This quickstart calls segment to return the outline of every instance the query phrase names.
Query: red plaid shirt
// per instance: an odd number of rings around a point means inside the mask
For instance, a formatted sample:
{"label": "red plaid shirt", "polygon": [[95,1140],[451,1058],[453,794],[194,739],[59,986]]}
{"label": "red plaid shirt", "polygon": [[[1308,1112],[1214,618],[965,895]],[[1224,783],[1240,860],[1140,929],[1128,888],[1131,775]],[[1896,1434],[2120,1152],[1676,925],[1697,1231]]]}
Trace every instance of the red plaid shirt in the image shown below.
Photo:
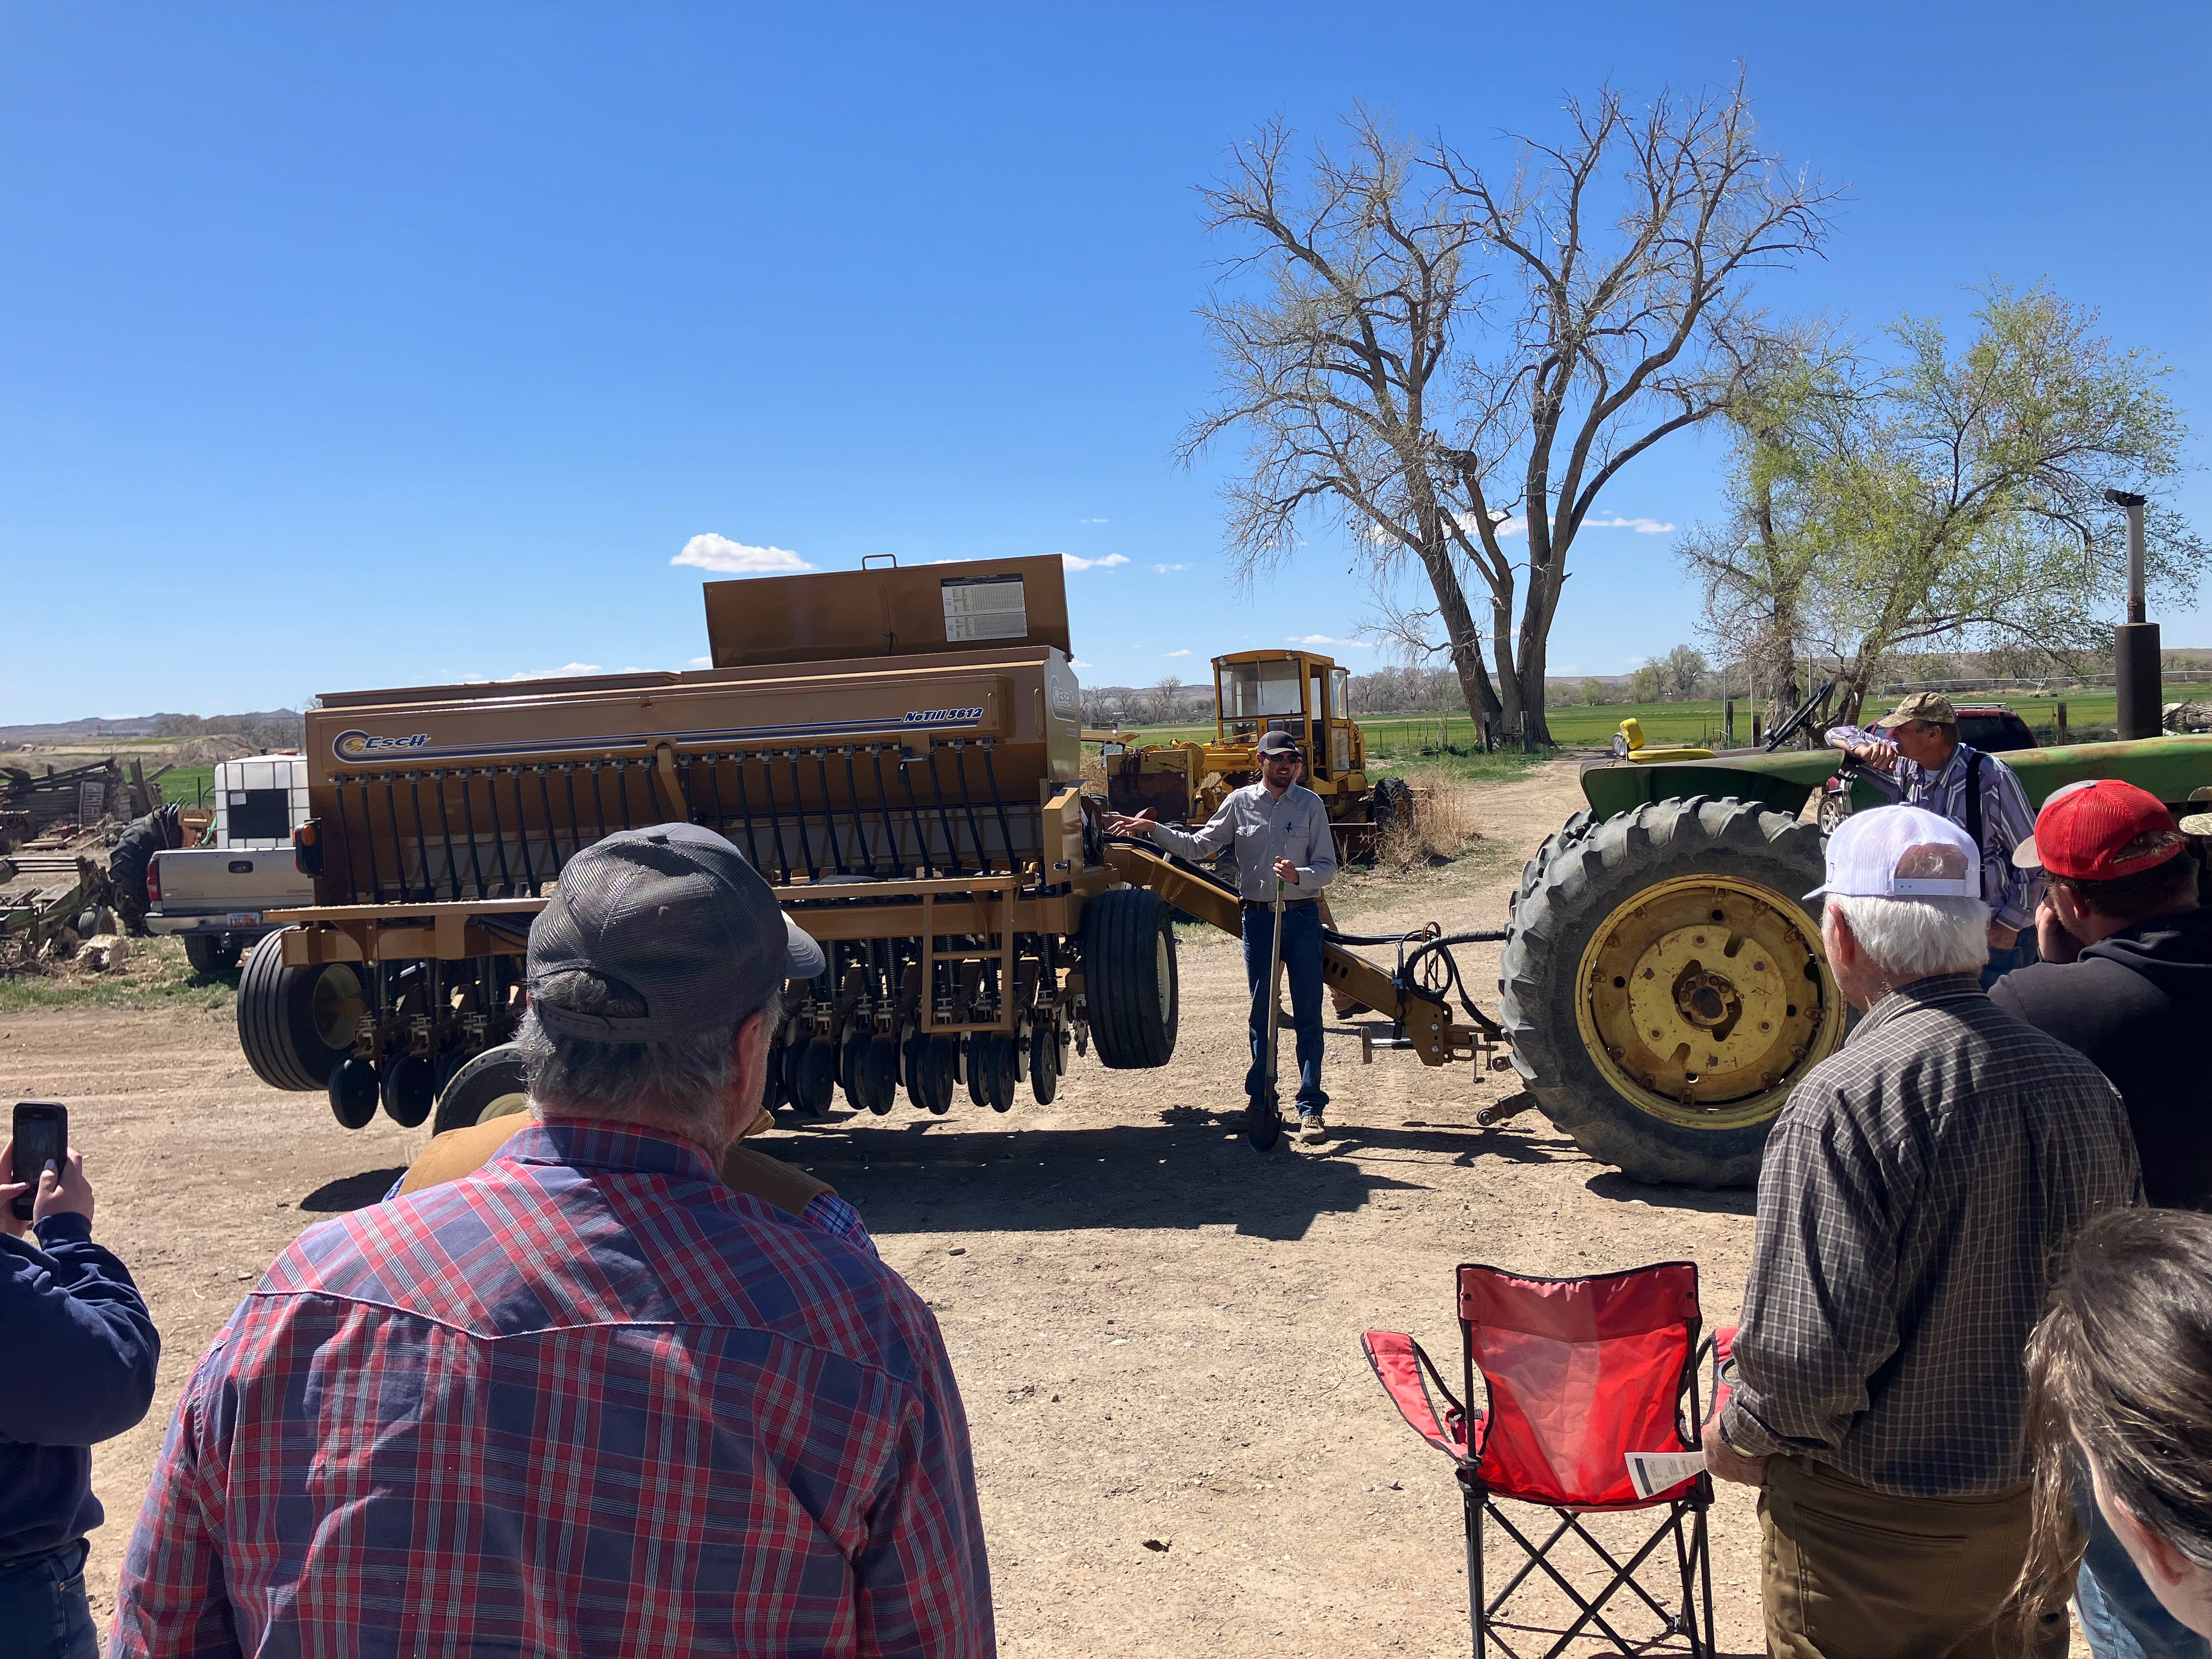
{"label": "red plaid shirt", "polygon": [[939,1329],[918,1297],[872,1255],[729,1189],[687,1145],[607,1125],[557,1123],[526,1129],[475,1175],[309,1229],[282,1255],[201,1362],[179,1405],[124,1568],[112,1655],[989,1655],[995,1650],[986,1557],[964,1417]]}

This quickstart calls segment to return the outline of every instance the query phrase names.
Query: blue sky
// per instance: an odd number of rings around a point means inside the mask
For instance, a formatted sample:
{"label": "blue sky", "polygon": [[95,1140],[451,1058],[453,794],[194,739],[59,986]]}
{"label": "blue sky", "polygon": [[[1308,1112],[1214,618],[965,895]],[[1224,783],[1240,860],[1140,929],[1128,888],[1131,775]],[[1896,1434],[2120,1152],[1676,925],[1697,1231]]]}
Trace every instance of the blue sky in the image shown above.
{"label": "blue sky", "polygon": [[[2200,431],[2212,430],[2203,83],[2212,28],[2203,6],[1267,5],[0,7],[0,721],[295,704],[316,691],[594,665],[678,666],[705,649],[698,571],[671,561],[701,535],[843,569],[878,551],[908,560],[1060,551],[1098,562],[1068,577],[1086,681],[1148,683],[1224,649],[1357,627],[1366,594],[1329,541],[1249,595],[1224,578],[1216,487],[1232,452],[1184,471],[1170,450],[1212,380],[1194,308],[1217,273],[1193,186],[1218,172],[1227,144],[1275,113],[1316,134],[1358,100],[1494,159],[1500,129],[1553,130],[1560,94],[1612,79],[1631,95],[1722,80],[1746,59],[1771,146],[1850,189],[1827,260],[1765,285],[1776,309],[1830,312],[1869,331],[1905,308],[1963,319],[1981,281],[2045,279],[2175,366],[2170,388]],[[1696,611],[1662,532],[1587,532],[1552,647],[1554,672],[1617,672],[1692,635]],[[1675,439],[1612,486],[1609,513],[1682,527],[1715,511],[1718,445]],[[2203,611],[2164,617],[2169,643],[2212,644]],[[2194,477],[2184,501],[2203,530],[2212,489]]]}

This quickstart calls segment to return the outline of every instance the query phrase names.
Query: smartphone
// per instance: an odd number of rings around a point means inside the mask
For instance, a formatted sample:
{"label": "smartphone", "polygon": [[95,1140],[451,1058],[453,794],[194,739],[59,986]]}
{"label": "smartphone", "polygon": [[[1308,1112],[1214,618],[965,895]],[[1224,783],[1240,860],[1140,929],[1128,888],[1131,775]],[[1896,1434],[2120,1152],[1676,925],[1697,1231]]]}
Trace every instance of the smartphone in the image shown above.
{"label": "smartphone", "polygon": [[12,1162],[15,1180],[29,1183],[29,1189],[10,1200],[11,1214],[20,1221],[32,1218],[40,1174],[47,1162],[53,1161],[58,1170],[65,1168],[68,1143],[68,1116],[66,1108],[58,1103],[21,1101],[14,1106]]}

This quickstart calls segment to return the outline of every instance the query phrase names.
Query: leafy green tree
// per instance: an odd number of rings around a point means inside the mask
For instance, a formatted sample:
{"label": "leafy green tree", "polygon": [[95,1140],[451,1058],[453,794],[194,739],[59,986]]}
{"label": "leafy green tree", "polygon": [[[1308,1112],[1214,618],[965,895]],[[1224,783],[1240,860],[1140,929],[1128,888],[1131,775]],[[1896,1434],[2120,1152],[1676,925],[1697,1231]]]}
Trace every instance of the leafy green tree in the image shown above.
{"label": "leafy green tree", "polygon": [[[1814,657],[1838,664],[1841,719],[1854,719],[1887,660],[1903,651],[2033,646],[2050,652],[2096,649],[2124,596],[2124,518],[2102,499],[2108,487],[2149,494],[2147,561],[2152,589],[2169,602],[2193,593],[2209,551],[2171,506],[2187,433],[2162,384],[2169,370],[2154,355],[2119,349],[2096,331],[2097,313],[2039,287],[2023,291],[1996,284],[1984,291],[1972,337],[1955,349],[1939,322],[1906,316],[1889,330],[1898,360],[1887,367],[1838,355],[1820,367],[1819,383],[1779,410],[1753,404],[1739,413],[1729,525],[1692,535],[1680,550],[1719,614],[1732,611],[1759,632],[1766,659]],[[1774,511],[1771,537],[1760,516]]]}
{"label": "leafy green tree", "polygon": [[1593,707],[1601,706],[1607,701],[1605,686],[1602,681],[1594,677],[1583,678],[1582,684],[1582,701],[1584,705]]}

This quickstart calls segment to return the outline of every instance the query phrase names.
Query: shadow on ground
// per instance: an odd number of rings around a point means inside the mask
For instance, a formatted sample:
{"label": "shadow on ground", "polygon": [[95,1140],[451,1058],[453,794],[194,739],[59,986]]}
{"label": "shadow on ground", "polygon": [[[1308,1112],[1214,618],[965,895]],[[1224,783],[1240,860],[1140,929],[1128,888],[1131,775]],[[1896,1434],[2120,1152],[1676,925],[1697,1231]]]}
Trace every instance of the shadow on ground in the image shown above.
{"label": "shadow on ground", "polygon": [[328,1182],[301,1199],[299,1207],[304,1212],[319,1214],[343,1213],[378,1203],[404,1172],[404,1166],[362,1172]]}
{"label": "shadow on ground", "polygon": [[1756,1213],[1756,1194],[1753,1188],[1700,1189],[1690,1187],[1647,1183],[1637,1181],[1617,1170],[1608,1170],[1594,1176],[1585,1185],[1594,1195],[1609,1200],[1711,1213],[1751,1216]]}
{"label": "shadow on ground", "polygon": [[[1155,1125],[1048,1129],[979,1127],[973,1118],[829,1120],[761,1143],[763,1149],[829,1182],[862,1212],[872,1230],[884,1234],[1110,1228],[1188,1228],[1227,1224],[1242,1235],[1281,1240],[1303,1238],[1320,1214],[1358,1211],[1375,1192],[1429,1188],[1437,1171],[1491,1156],[1536,1164],[1582,1156],[1570,1143],[1416,1121],[1396,1127],[1341,1125],[1319,1151],[1285,1142],[1269,1154],[1256,1153],[1243,1139],[1241,1113],[1170,1105]],[[1395,1154],[1427,1154],[1402,1159],[1404,1176],[1390,1171]]]}

